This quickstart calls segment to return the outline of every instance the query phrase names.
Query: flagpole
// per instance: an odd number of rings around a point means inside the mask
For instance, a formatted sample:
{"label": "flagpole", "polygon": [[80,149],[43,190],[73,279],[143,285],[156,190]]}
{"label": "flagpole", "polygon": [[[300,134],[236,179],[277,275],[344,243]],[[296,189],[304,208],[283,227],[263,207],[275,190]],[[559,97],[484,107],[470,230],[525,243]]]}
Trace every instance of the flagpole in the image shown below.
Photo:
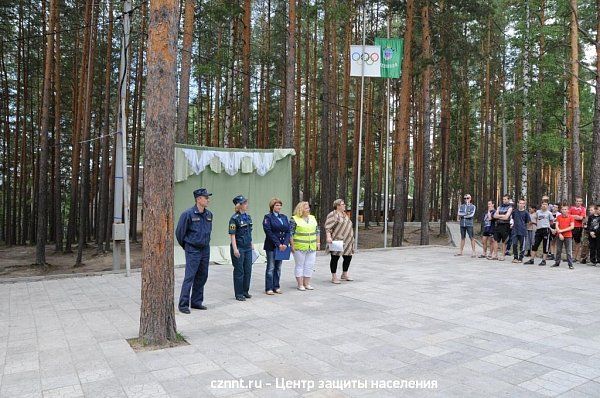
{"label": "flagpole", "polygon": [[[389,164],[390,130],[390,80],[389,75],[386,79],[386,105],[387,109],[386,120],[386,138],[385,161],[385,188],[384,211],[384,248],[387,248],[388,227],[389,187]],[[388,10],[387,33],[387,39],[390,39],[390,22],[391,24],[390,10]]]}
{"label": "flagpole", "polygon": [[362,13],[362,37],[361,67],[361,83],[360,106],[360,113],[359,134],[358,147],[357,170],[357,181],[355,219],[355,232],[354,247],[355,251],[358,251],[358,222],[359,212],[360,192],[361,182],[360,184],[361,174],[362,142],[363,119],[364,97],[364,69],[365,63],[362,59],[362,55],[365,53],[366,30],[366,19],[365,15],[366,5],[364,3]]}

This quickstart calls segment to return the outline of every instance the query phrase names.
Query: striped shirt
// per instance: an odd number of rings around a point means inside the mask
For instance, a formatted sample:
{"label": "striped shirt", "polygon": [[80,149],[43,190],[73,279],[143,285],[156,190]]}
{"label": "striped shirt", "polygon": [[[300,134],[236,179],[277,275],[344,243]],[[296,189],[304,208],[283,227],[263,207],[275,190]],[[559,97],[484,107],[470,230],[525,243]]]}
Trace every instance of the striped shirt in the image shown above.
{"label": "striped shirt", "polygon": [[343,252],[330,252],[334,255],[353,255],[354,251],[354,234],[352,222],[348,216],[335,210],[334,210],[328,214],[325,223],[325,228],[326,232],[330,233],[332,240],[340,240],[344,242]]}

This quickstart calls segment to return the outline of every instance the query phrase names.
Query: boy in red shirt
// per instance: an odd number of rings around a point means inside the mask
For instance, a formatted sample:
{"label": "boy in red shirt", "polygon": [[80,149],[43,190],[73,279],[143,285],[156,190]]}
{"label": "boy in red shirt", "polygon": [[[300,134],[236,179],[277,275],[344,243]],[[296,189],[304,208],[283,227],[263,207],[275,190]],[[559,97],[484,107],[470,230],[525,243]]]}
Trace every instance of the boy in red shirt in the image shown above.
{"label": "boy in red shirt", "polygon": [[574,257],[575,261],[581,261],[581,246],[583,230],[583,221],[586,217],[586,209],[583,205],[583,199],[580,197],[575,197],[575,205],[570,207],[569,213],[574,219],[574,228],[573,232],[574,250]]}
{"label": "boy in red shirt", "polygon": [[569,215],[569,209],[567,205],[563,205],[561,208],[561,212],[556,218],[556,222],[555,229],[551,232],[557,236],[557,245],[555,262],[551,267],[559,267],[562,257],[562,249],[564,244],[567,254],[567,258],[569,269],[573,269],[572,248],[573,232],[575,221],[573,216]]}

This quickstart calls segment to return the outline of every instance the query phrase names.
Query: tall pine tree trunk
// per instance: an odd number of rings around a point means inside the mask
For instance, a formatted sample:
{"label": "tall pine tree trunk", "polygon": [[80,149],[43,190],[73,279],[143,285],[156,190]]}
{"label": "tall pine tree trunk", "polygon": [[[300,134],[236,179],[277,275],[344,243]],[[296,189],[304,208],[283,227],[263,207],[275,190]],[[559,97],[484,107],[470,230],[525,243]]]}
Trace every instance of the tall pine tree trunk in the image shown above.
{"label": "tall pine tree trunk", "polygon": [[431,133],[430,116],[431,110],[430,91],[431,69],[431,37],[429,21],[429,7],[428,0],[425,0],[421,12],[421,16],[423,29],[422,34],[422,42],[423,60],[425,67],[422,73],[423,126],[423,172],[421,214],[421,232],[420,245],[429,245],[430,196],[431,178],[431,164],[430,153]]}
{"label": "tall pine tree trunk", "polygon": [[[442,53],[440,63],[441,85],[441,104],[440,121],[441,143],[441,172],[442,176],[441,187],[441,203],[440,226],[440,235],[446,236],[446,224],[449,213],[449,202],[450,198],[449,187],[449,161],[450,139],[451,111],[451,67],[448,58],[447,40],[444,35],[440,35],[440,41],[441,51]],[[440,15],[442,15],[442,24],[447,27],[448,16],[444,0],[440,4]]]}
{"label": "tall pine tree trunk", "polygon": [[588,186],[589,203],[598,204],[600,203],[600,173],[597,172],[600,170],[600,0],[596,0],[596,22],[597,30],[595,48],[596,46],[596,64],[595,99],[594,116],[591,163],[588,169],[594,171],[589,174],[589,188]]}
{"label": "tall pine tree trunk", "polygon": [[396,134],[396,145],[394,151],[395,185],[395,205],[392,246],[403,246],[405,214],[406,209],[403,205],[406,201],[408,190],[408,182],[406,178],[407,168],[407,158],[409,155],[409,149],[408,142],[409,138],[410,112],[410,104],[412,87],[411,83],[412,77],[412,56],[411,56],[413,32],[414,8],[414,0],[407,0],[407,11],[406,29],[404,35],[404,50],[402,68],[402,82],[399,115],[399,125]]}
{"label": "tall pine tree trunk", "polygon": [[103,105],[103,124],[102,137],[100,141],[101,162],[100,171],[100,185],[98,215],[98,228],[97,253],[104,253],[106,248],[104,243],[109,241],[107,224],[110,224],[108,217],[108,211],[109,203],[108,199],[109,193],[109,180],[110,176],[109,167],[109,156],[110,110],[110,95],[112,63],[112,44],[113,22],[113,1],[109,0],[108,18],[109,22],[106,45],[104,94]]}
{"label": "tall pine tree trunk", "polygon": [[244,148],[248,148],[249,144],[250,130],[250,104],[251,100],[250,85],[250,62],[251,18],[251,0],[244,0],[243,31],[242,71],[243,77],[241,108],[241,146]]}
{"label": "tall pine tree trunk", "polygon": [[60,21],[57,1],[53,1],[54,20],[56,33],[55,37],[54,70],[55,103],[54,112],[54,167],[55,183],[53,187],[54,219],[55,233],[54,237],[55,243],[55,252],[61,252],[63,248],[63,221],[62,214],[61,177],[61,144],[62,128],[61,124],[62,112],[61,104],[62,98],[61,69]]}
{"label": "tall pine tree trunk", "polygon": [[174,309],[174,279],[173,196],[174,140],[176,132],[177,54],[178,6],[177,0],[153,0],[150,4],[149,32],[147,52],[147,80],[153,84],[147,85],[146,129],[144,157],[145,161],[144,213],[141,301],[139,338],[145,343],[162,344],[176,339],[176,327]]}
{"label": "tall pine tree trunk", "polygon": [[[295,79],[296,45],[296,0],[288,0],[288,15],[287,46],[286,69],[285,77],[286,79],[285,86],[285,110],[284,115],[283,148],[289,148],[293,147],[294,131],[294,115]],[[297,179],[297,171],[294,167],[292,171],[292,180],[296,186],[295,182]]]}
{"label": "tall pine tree trunk", "polygon": [[92,0],[92,11],[93,21],[90,27],[89,42],[85,44],[88,52],[84,91],[85,93],[85,100],[83,108],[83,116],[81,140],[82,144],[81,171],[81,193],[79,205],[79,229],[77,257],[75,267],[82,265],[83,250],[86,243],[88,222],[89,223],[88,211],[90,203],[89,199],[90,177],[89,163],[90,153],[90,143],[89,139],[90,135],[91,122],[94,68],[98,15],[99,7],[95,0]]}
{"label": "tall pine tree trunk", "polygon": [[[39,170],[38,184],[39,186],[38,195],[36,250],[36,264],[45,267],[46,265],[45,247],[47,238],[47,229],[48,225],[47,212],[48,160],[49,145],[48,141],[51,95],[51,79],[53,71],[54,33],[53,35],[54,28],[55,14],[54,9],[56,0],[50,0],[49,14],[48,33],[45,35],[46,39],[45,60],[42,105],[40,145]],[[44,20],[47,17],[43,15]]]}
{"label": "tall pine tree trunk", "polygon": [[580,114],[579,91],[579,76],[578,27],[578,9],[577,0],[570,0],[571,14],[570,39],[571,51],[571,82],[570,86],[571,90],[572,128],[571,134],[572,140],[571,152],[572,152],[572,199],[582,196],[582,170],[580,146]]}
{"label": "tall pine tree trunk", "polygon": [[192,47],[194,28],[195,0],[186,0],[185,5],[183,43],[181,59],[181,75],[179,95],[179,102],[177,112],[177,142],[182,143],[187,143],[188,121],[189,97],[189,89],[191,69],[191,59]]}
{"label": "tall pine tree trunk", "polygon": [[[332,201],[331,196],[330,175],[329,158],[330,150],[329,146],[330,124],[330,87],[332,83],[330,80],[331,76],[330,72],[332,55],[330,38],[331,20],[331,10],[329,6],[331,0],[327,0],[325,6],[324,27],[323,48],[322,98],[321,133],[320,131],[321,145],[320,152],[314,150],[314,154],[319,153],[320,161],[320,168],[319,172],[320,180],[320,201],[319,218],[323,222],[330,210]],[[325,242],[325,234],[321,234],[321,242]]]}

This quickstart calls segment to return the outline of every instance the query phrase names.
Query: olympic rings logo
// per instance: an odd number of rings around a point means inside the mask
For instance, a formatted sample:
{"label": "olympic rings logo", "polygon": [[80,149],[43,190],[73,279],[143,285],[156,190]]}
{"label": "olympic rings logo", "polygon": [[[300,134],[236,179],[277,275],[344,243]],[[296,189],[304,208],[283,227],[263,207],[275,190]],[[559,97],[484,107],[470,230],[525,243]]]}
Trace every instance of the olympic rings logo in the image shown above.
{"label": "olympic rings logo", "polygon": [[379,61],[380,55],[380,54],[376,52],[370,53],[364,52],[363,51],[362,56],[360,52],[355,52],[353,53],[352,54],[352,60],[359,63],[363,62],[368,65],[373,65],[374,63]]}

